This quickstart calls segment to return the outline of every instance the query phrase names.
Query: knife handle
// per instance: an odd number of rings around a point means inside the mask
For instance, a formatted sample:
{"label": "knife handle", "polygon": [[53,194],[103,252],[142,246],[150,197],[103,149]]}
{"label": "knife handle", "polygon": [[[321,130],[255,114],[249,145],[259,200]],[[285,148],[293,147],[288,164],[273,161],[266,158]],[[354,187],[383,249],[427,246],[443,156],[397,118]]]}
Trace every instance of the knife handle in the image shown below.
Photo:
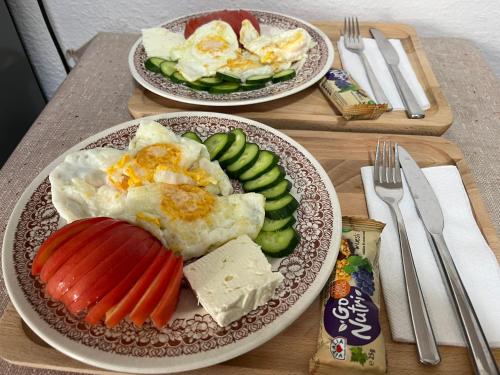
{"label": "knife handle", "polygon": [[398,204],[395,203],[391,206],[395,215],[398,229],[402,259],[403,269],[407,294],[413,328],[420,362],[427,365],[437,365],[440,361],[440,357],[425,303],[421,290],[412,255],[403,219]]}
{"label": "knife handle", "polygon": [[398,67],[393,65],[388,64],[389,69],[394,79],[396,86],[404,104],[406,109],[407,116],[411,119],[419,119],[425,117],[425,113],[420,106],[417,101],[406,81],[400,71]]}
{"label": "knife handle", "polygon": [[469,352],[474,368],[475,374],[494,375],[499,374],[499,370],[478,319],[466,290],[464,287],[460,277],[447,246],[442,233],[437,234],[431,233],[432,238],[444,273],[444,280],[454,303],[456,312],[459,318],[465,339],[469,348]]}

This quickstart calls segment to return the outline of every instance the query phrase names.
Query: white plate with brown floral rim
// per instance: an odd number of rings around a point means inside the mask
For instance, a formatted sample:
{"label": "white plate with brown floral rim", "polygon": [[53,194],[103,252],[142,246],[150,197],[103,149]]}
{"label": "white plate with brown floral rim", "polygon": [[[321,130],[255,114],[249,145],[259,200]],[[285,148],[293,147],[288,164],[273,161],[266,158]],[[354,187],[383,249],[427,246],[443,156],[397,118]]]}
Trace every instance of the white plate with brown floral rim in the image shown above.
{"label": "white plate with brown floral rim", "polygon": [[40,244],[61,225],[60,218],[51,201],[49,173],[68,153],[76,150],[107,146],[125,149],[136,130],[140,120],[134,120],[112,127],[81,142],[54,161],[37,176],[20,198],[9,220],[4,239],[2,256],[4,277],[9,295],[16,309],[31,329],[50,345],[71,357],[91,365],[115,371],[138,373],[164,373],[190,370],[216,364],[242,354],[262,344],[282,331],[302,314],[318,295],[332,271],[339,247],[341,232],[341,214],[336,192],[327,174],[316,159],[299,144],[279,131],[258,122],[235,116],[208,112],[179,112],[148,117],[181,134],[186,131],[195,131],[203,137],[218,132],[242,128],[250,141],[279,155],[281,164],[293,183],[292,193],[300,203],[296,216],[296,229],[301,237],[301,242],[294,252],[287,257],[270,259],[273,269],[284,274],[284,281],[269,302],[225,327],[221,327],[198,305],[194,294],[186,286],[182,291],[177,311],[167,326],[158,331],[148,320],[141,329],[126,320],[110,330],[103,324],[91,325],[70,315],[62,304],[46,298],[41,281],[30,273],[33,258]]}
{"label": "white plate with brown floral rim", "polygon": [[[146,89],[160,96],[180,102],[199,105],[212,106],[232,106],[247,105],[270,101],[285,97],[301,91],[309,87],[321,79],[332,65],[334,57],[334,49],[329,37],[316,27],[305,21],[289,16],[273,12],[257,10],[249,10],[257,19],[262,27],[268,26],[285,30],[301,27],[310,34],[316,45],[309,50],[307,57],[293,79],[279,83],[270,84],[261,89],[249,91],[241,91],[225,94],[214,94],[204,91],[195,90],[179,83],[175,83],[159,74],[151,72],[145,68],[144,63],[147,57],[141,38],[136,41],[130,51],[128,60],[131,73],[136,81]],[[183,32],[188,19],[219,11],[219,10],[205,12],[181,17],[158,26],[174,32]]]}

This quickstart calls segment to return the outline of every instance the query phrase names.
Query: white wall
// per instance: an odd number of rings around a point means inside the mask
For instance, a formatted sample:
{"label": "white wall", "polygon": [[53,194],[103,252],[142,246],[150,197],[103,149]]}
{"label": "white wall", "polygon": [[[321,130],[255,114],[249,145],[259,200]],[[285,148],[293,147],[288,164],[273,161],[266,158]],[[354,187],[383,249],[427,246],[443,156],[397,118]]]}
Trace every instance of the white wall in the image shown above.
{"label": "white wall", "polygon": [[[80,0],[45,0],[46,7],[60,41],[64,50],[78,48],[100,31],[116,31],[137,32],[142,28],[155,25],[172,18],[203,10],[225,8],[251,8],[277,11],[310,20],[340,20],[345,16],[357,15],[361,20],[369,20],[407,23],[413,25],[421,36],[436,36],[459,37],[470,39],[482,50],[496,74],[500,76],[500,44],[497,37],[500,32],[500,0],[326,0],[302,0],[280,1],[252,0],[235,1],[227,0],[147,0],[137,1],[115,0],[102,1]],[[27,46],[34,49],[31,54],[35,61],[43,62],[49,60],[45,55],[54,56],[55,51],[43,36],[45,31],[34,18],[25,16],[37,1],[34,0],[8,0],[9,4],[23,16],[21,20],[21,31],[26,31]],[[55,63],[43,69],[42,82],[50,95],[61,79],[61,66]]]}

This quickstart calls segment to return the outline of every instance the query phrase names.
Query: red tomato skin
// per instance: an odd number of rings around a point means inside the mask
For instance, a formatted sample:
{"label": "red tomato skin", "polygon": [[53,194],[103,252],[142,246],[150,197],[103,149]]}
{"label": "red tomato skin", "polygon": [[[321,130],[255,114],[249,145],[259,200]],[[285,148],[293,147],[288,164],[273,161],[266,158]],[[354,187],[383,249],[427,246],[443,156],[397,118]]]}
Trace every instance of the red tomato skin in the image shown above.
{"label": "red tomato skin", "polygon": [[106,314],[111,308],[120,302],[152,264],[160,251],[166,251],[159,241],[154,241],[149,249],[147,254],[125,278],[124,278],[95,305],[91,308],[85,318],[85,321],[93,325],[97,324]]}
{"label": "red tomato skin", "polygon": [[176,264],[173,273],[173,275],[167,287],[158,304],[151,314],[151,319],[156,328],[159,329],[166,325],[174,313],[177,306],[178,299],[180,292],[180,288],[183,275],[183,260],[181,256],[176,259]]}
{"label": "red tomato skin", "polygon": [[241,23],[244,19],[248,19],[252,23],[256,30],[260,33],[260,26],[258,21],[256,17],[251,13],[247,11],[243,10],[223,10],[190,19],[186,24],[185,28],[184,35],[186,39],[199,27],[205,24],[214,20],[221,20],[226,22],[230,24],[233,30],[239,38],[239,32],[241,27]]}
{"label": "red tomato skin", "polygon": [[133,230],[133,226],[126,224],[115,226],[105,234],[108,238],[97,237],[70,257],[49,280],[46,286],[47,293],[56,300],[60,300],[63,295],[83,276],[94,268],[99,263],[103,261],[106,257],[110,255],[122,244],[124,236],[127,236],[130,230]]}
{"label": "red tomato skin", "polygon": [[108,328],[112,328],[115,326],[132,311],[153,281],[165,263],[171,253],[168,249],[166,251],[162,249],[156,257],[152,264],[128,292],[124,298],[115,306],[106,312],[105,323]]}
{"label": "red tomato skin", "polygon": [[33,261],[31,275],[38,275],[47,261],[60,247],[66,243],[66,241],[91,226],[99,222],[108,219],[103,217],[96,217],[94,218],[88,218],[75,221],[64,226],[53,233],[46,239],[40,247]]}
{"label": "red tomato skin", "polygon": [[139,301],[130,314],[130,320],[137,326],[141,328],[146,319],[147,319],[158,303],[167,286],[171,279],[176,262],[176,258],[170,251],[169,255],[162,268],[148,288],[146,292]]}
{"label": "red tomato skin", "polygon": [[[121,242],[114,248],[105,247],[101,248],[101,252],[104,253],[104,258],[97,256],[98,261],[83,275],[75,280],[76,281],[61,298],[62,301],[68,308],[71,312],[70,306],[81,298],[89,290],[88,298],[91,299],[100,294],[101,296],[113,286],[107,283],[101,284],[99,280],[112,272],[112,276],[116,276],[116,271],[120,276],[120,269],[116,269],[117,265],[123,267],[124,271],[128,271],[138,262],[145,253],[149,247],[150,243],[147,243],[147,247],[139,244],[148,240],[151,236],[148,232],[137,227],[132,227],[129,233],[123,233],[121,237]],[[81,305],[86,305],[83,301],[73,308],[76,309]]]}
{"label": "red tomato skin", "polygon": [[59,269],[69,258],[86,246],[88,246],[93,239],[100,234],[105,232],[117,225],[122,225],[118,221],[110,219],[98,223],[88,228],[75,236],[65,243],[47,260],[42,269],[40,275],[41,280],[46,283]]}

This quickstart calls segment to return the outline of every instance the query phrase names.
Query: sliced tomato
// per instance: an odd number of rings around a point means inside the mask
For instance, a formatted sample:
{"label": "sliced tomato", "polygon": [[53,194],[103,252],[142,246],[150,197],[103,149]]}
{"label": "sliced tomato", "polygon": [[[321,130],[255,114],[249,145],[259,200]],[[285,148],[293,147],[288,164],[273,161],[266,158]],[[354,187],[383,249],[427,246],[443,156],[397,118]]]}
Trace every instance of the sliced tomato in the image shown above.
{"label": "sliced tomato", "polygon": [[177,305],[183,273],[183,261],[182,257],[177,257],[175,266],[172,277],[169,282],[158,304],[151,314],[151,318],[156,328],[160,329],[168,322],[175,311]]}
{"label": "sliced tomato", "polygon": [[[112,282],[117,283],[137,264],[146,253],[151,244],[151,235],[144,230],[137,227],[132,227],[122,238],[121,243],[111,252],[105,251],[108,249],[102,249],[101,252],[111,254],[102,258],[96,257],[98,260],[83,276],[76,278],[76,281],[61,298],[62,302],[66,305],[71,312],[77,311],[81,306],[86,307],[91,303],[93,298],[101,297],[113,287]],[[84,299],[79,303],[72,307],[71,306],[80,299]]]}
{"label": "sliced tomato", "polygon": [[71,256],[57,271],[49,280],[46,286],[47,293],[57,300],[58,300],[82,277],[93,269],[108,257],[113,254],[124,241],[125,239],[135,227],[127,224],[115,226],[101,236],[96,237],[85,246]]}
{"label": "sliced tomato", "polygon": [[176,262],[176,258],[171,251],[162,268],[135,307],[130,314],[130,318],[136,326],[141,327],[145,321],[156,307],[168,284],[172,277]]}
{"label": "sliced tomato", "polygon": [[75,221],[64,226],[49,236],[40,247],[33,261],[31,275],[37,275],[41,272],[42,268],[52,254],[63,244],[70,238],[83,231],[89,227],[101,221],[109,219],[104,217],[97,217],[93,218],[88,218]]}
{"label": "sliced tomato", "polygon": [[91,324],[97,324],[105,315],[107,311],[120,302],[121,299],[125,296],[144,273],[152,264],[160,251],[164,251],[160,242],[158,241],[154,241],[145,257],[135,266],[133,270],[112,289],[96,304],[91,308],[85,318],[86,321]]}
{"label": "sliced tomato", "polygon": [[232,28],[239,38],[239,33],[241,28],[241,24],[243,20],[248,19],[253,25],[256,30],[260,33],[260,26],[258,21],[256,17],[251,13],[247,11],[243,10],[225,10],[211,13],[203,16],[192,18],[187,22],[185,28],[184,35],[186,39],[199,27],[214,20],[221,20],[226,22],[230,24]]}
{"label": "sliced tomato", "polygon": [[152,264],[125,296],[116,306],[106,312],[105,325],[110,328],[115,326],[132,311],[154,280],[162,268],[166,261],[170,256],[171,252],[166,250],[162,249],[156,257]]}
{"label": "sliced tomato", "polygon": [[88,247],[93,240],[102,241],[101,235],[113,227],[120,224],[119,220],[107,219],[87,228],[73,237],[68,241],[61,245],[58,249],[46,262],[41,270],[40,277],[43,282],[47,282],[62,265],[72,256],[86,246]]}

